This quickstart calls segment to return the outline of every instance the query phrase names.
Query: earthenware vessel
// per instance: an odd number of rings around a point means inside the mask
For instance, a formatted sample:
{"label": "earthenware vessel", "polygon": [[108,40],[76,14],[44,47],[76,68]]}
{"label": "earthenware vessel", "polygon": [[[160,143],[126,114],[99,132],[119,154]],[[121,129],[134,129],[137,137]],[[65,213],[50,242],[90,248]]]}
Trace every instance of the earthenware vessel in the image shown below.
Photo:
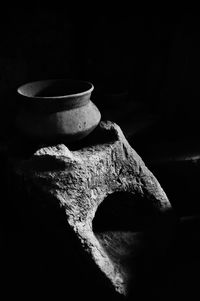
{"label": "earthenware vessel", "polygon": [[19,104],[19,109],[16,120],[16,126],[21,133],[30,137],[42,140],[55,140],[61,138],[68,142],[75,141],[83,138],[93,131],[100,121],[101,115],[99,110],[90,98],[94,87],[92,83],[86,81],[62,79],[54,80],[46,80],[30,82],[20,86],[17,90],[17,96]]}

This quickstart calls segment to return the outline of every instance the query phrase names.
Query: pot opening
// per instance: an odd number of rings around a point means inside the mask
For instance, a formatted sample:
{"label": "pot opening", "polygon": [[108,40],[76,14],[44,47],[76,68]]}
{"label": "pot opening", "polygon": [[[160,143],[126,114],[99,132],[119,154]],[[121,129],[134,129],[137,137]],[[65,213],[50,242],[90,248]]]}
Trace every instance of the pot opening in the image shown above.
{"label": "pot opening", "polygon": [[66,80],[46,80],[42,81],[37,81],[28,83],[23,85],[18,88],[17,92],[22,95],[27,97],[42,98],[47,98],[68,96],[69,97],[83,95],[90,93],[91,93],[94,88],[92,84],[91,83],[86,81]]}

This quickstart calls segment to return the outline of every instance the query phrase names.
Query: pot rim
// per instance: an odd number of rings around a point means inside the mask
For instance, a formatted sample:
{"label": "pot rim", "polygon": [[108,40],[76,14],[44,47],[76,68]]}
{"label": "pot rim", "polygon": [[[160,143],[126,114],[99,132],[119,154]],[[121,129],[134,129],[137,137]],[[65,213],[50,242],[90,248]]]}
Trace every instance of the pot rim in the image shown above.
{"label": "pot rim", "polygon": [[[86,95],[90,93],[94,90],[94,85],[89,81],[82,80],[66,79],[46,79],[44,80],[40,80],[28,82],[19,86],[17,89],[17,92],[19,96],[25,97],[29,99],[59,99],[66,98],[64,99],[75,97],[80,97]],[[57,83],[61,82],[83,84],[88,84],[88,89],[82,92],[73,93],[54,96],[33,96],[27,95],[21,91],[22,89],[31,85],[46,83],[46,84]],[[90,85],[90,89],[89,87]]]}

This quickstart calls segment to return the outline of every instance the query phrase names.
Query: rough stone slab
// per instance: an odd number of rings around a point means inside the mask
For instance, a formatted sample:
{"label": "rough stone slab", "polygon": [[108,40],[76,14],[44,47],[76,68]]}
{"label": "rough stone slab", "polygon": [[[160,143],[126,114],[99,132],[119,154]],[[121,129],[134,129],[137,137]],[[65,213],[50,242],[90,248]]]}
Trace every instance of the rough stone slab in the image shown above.
{"label": "rough stone slab", "polygon": [[[80,245],[90,254],[91,258],[107,278],[112,284],[117,292],[123,295],[128,295],[130,279],[133,277],[133,271],[129,269],[129,264],[124,264],[122,259],[131,257],[130,253],[134,252],[136,247],[135,242],[138,238],[132,231],[109,233],[95,233],[93,229],[93,221],[96,213],[100,205],[107,200],[109,195],[120,192],[128,193],[134,196],[137,195],[147,200],[154,211],[162,215],[169,211],[171,207],[169,200],[155,177],[148,169],[140,157],[130,145],[124,136],[119,126],[114,123],[108,121],[106,122],[101,122],[97,131],[93,135],[101,134],[102,139],[97,138],[95,143],[84,145],[80,148],[71,150],[64,144],[60,144],[52,146],[45,146],[37,149],[31,157],[25,159],[19,158],[15,160],[15,173],[19,176],[23,178],[26,184],[25,188],[31,191],[31,187],[37,187],[42,193],[53,196],[55,202],[58,202],[60,207],[64,208],[68,223],[79,239]],[[126,245],[125,249],[122,245]]]}

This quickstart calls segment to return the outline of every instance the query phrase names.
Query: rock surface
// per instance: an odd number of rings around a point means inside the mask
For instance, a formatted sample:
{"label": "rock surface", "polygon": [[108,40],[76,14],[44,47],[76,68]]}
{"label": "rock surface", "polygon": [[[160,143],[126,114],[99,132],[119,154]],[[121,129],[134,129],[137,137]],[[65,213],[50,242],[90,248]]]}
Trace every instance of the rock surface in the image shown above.
{"label": "rock surface", "polygon": [[[39,147],[30,157],[16,157],[12,162],[16,176],[23,179],[24,188],[30,194],[36,189],[40,193],[49,197],[49,207],[51,202],[57,203],[61,209],[65,211],[67,222],[73,232],[77,237],[81,247],[88,253],[90,258],[105,277],[119,294],[127,296],[132,288],[131,280],[134,279],[136,256],[140,252],[156,255],[161,255],[163,247],[167,241],[168,220],[167,215],[171,210],[170,202],[154,175],[150,172],[138,154],[129,144],[118,125],[109,121],[105,122],[102,121],[94,133],[92,142],[73,149],[61,143],[56,145]],[[135,230],[134,220],[137,219],[140,224],[140,216],[143,221],[142,225],[146,225],[148,236],[144,238],[143,228]],[[141,212],[147,207],[149,211],[143,217],[137,213],[136,207],[142,203]],[[125,225],[116,229],[113,224],[113,212],[116,218],[116,225],[120,224],[120,218]],[[110,218],[109,228],[103,227]],[[150,248],[144,243],[145,239],[150,243]],[[97,215],[105,208],[100,217]],[[113,201],[108,199],[113,196]],[[35,203],[37,208],[37,199]]]}

